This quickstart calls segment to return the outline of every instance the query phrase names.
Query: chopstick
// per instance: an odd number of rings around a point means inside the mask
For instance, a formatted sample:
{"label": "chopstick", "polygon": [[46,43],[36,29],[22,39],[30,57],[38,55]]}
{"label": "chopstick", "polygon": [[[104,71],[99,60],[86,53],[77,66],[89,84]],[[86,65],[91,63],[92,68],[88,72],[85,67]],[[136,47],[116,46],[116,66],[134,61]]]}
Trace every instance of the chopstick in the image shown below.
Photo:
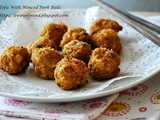
{"label": "chopstick", "polygon": [[91,0],[94,2],[98,5],[102,7],[108,11],[109,11],[114,14],[121,19],[127,23],[135,29],[146,37],[160,47],[160,37],[159,37],[156,35],[160,33],[160,27],[149,22],[133,15],[127,12],[122,11],[108,4],[103,1],[99,0]]}

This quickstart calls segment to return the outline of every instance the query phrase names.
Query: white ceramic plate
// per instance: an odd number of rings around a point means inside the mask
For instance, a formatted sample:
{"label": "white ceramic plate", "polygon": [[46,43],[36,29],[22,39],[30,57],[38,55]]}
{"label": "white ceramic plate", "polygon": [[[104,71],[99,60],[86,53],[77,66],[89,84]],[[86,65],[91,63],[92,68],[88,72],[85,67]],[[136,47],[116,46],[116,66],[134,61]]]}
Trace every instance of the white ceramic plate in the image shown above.
{"label": "white ceramic plate", "polygon": [[[122,21],[117,18],[113,15],[105,11],[101,10],[97,7],[93,7],[86,10],[59,10],[53,11],[49,10],[45,11],[26,11],[22,13],[26,15],[28,14],[38,15],[44,13],[46,13],[51,16],[52,14],[52,18],[42,17],[11,17],[2,22],[0,26],[0,55],[9,45],[23,45],[25,46],[32,41],[38,39],[39,35],[39,31],[46,23],[51,22],[62,22],[70,27],[74,27],[79,26],[84,27],[88,31],[90,26],[95,19],[103,17],[113,19],[119,22],[123,27],[123,31],[119,32],[120,37],[122,42],[123,49],[120,55],[122,60],[121,64],[120,66],[121,70],[120,74],[116,78],[105,81],[99,82],[89,77],[89,83],[79,89],[71,91],[66,91],[62,90],[56,85],[54,81],[44,80],[39,77],[33,72],[32,65],[30,64],[29,68],[23,73],[19,75],[11,75],[4,72],[0,70],[0,95],[13,98],[36,102],[67,102],[83,100],[100,97],[113,94],[134,86],[148,79],[160,71],[160,48],[141,35],[129,26]],[[55,16],[56,14],[61,15],[69,15],[66,17],[59,16],[57,17]]]}

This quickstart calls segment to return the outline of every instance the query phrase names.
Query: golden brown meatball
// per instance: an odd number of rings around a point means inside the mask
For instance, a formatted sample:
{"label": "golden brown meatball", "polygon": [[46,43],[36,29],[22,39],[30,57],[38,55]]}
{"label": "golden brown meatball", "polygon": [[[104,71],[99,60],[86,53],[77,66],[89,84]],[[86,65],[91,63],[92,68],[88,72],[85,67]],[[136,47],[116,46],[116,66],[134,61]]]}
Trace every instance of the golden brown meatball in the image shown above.
{"label": "golden brown meatball", "polygon": [[119,25],[116,21],[109,19],[102,18],[100,19],[96,19],[98,20],[94,21],[90,29],[90,35],[92,35],[103,29],[111,29],[117,32],[121,31],[122,30],[122,26]]}
{"label": "golden brown meatball", "polygon": [[64,48],[63,47],[63,46],[72,40],[76,40],[75,39],[80,41],[84,41],[85,42],[90,43],[90,37],[88,33],[87,33],[85,29],[84,31],[84,29],[80,27],[76,27],[76,28],[69,29],[64,35],[61,42],[60,47]]}
{"label": "golden brown meatball", "polygon": [[10,47],[6,49],[3,53],[0,58],[0,69],[1,69],[11,74],[16,74],[21,72],[25,70],[26,70],[29,65],[29,56],[28,52],[26,48],[22,46],[10,46]]}
{"label": "golden brown meatball", "polygon": [[120,59],[119,55],[115,52],[111,50],[104,48],[97,48],[94,50],[93,51],[88,64],[88,67],[92,76],[97,79],[100,80],[102,80],[112,78],[118,75],[120,71],[120,68],[119,67],[121,59]]}
{"label": "golden brown meatball", "polygon": [[44,36],[42,37],[41,37],[37,40],[31,43],[27,46],[27,49],[30,55],[31,55],[34,50],[45,47],[50,47],[56,49],[57,49],[57,47],[55,43],[53,42],[55,41],[53,41],[48,38]]}
{"label": "golden brown meatball", "polygon": [[31,57],[32,62],[34,67],[34,70],[41,78],[46,79],[54,79],[54,71],[57,63],[62,59],[62,55],[57,51],[52,48],[46,47],[45,48],[41,48],[34,52],[33,53]]}
{"label": "golden brown meatball", "polygon": [[57,48],[59,48],[60,42],[61,41],[63,36],[66,31],[67,33],[67,29],[68,29],[66,25],[62,23],[58,24],[54,23],[50,23],[46,25],[45,25],[42,30],[41,32],[41,36],[43,36],[47,37],[52,40],[54,41],[57,46]]}
{"label": "golden brown meatball", "polygon": [[96,47],[104,47],[108,49],[112,49],[114,51],[118,53],[120,53],[120,52],[122,49],[122,47],[120,39],[118,35],[114,30],[110,29],[105,29],[101,30],[92,36],[92,44]]}
{"label": "golden brown meatball", "polygon": [[92,51],[91,47],[90,46],[90,45],[85,42],[80,41],[76,40],[73,40],[68,43],[64,45],[62,52],[62,54],[66,57],[72,58],[72,57],[82,60],[86,63],[88,63],[90,55],[91,55]]}
{"label": "golden brown meatball", "polygon": [[65,90],[70,90],[75,89],[82,85],[83,85],[88,81],[87,79],[89,75],[89,71],[84,62],[75,58],[72,58],[70,59],[65,58],[63,59],[59,62],[58,63],[55,70],[55,81],[58,85],[61,88]]}

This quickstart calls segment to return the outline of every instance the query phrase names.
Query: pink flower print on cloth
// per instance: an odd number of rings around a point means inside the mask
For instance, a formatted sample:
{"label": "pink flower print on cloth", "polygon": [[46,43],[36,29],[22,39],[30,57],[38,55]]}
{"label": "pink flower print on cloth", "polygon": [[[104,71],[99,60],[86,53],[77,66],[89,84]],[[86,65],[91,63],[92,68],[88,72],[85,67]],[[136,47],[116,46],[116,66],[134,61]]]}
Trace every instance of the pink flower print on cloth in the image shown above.
{"label": "pink flower print on cloth", "polygon": [[144,94],[148,89],[147,85],[143,84],[140,84],[136,86],[126,90],[120,93],[123,94],[132,96],[136,96]]}
{"label": "pink flower print on cloth", "polygon": [[138,109],[140,110],[138,111],[142,112],[146,112],[147,111],[147,107],[142,107]]}
{"label": "pink flower print on cloth", "polygon": [[150,100],[152,102],[150,103],[156,104],[160,104],[160,91],[155,93],[151,96]]}
{"label": "pink flower print on cloth", "polygon": [[55,109],[51,108],[53,109],[48,109],[44,111],[44,113],[51,114],[57,114],[70,113],[70,112],[65,110],[59,109]]}
{"label": "pink flower print on cloth", "polygon": [[108,102],[109,101],[105,99],[103,100],[99,100],[87,102],[87,103],[83,105],[83,108],[88,110],[92,110],[102,108],[107,106]]}
{"label": "pink flower print on cloth", "polygon": [[30,104],[32,102],[30,102],[19,100],[9,98],[5,98],[7,99],[4,99],[4,103],[7,105],[12,106],[16,106],[14,107],[19,106],[25,106]]}
{"label": "pink flower print on cloth", "polygon": [[130,104],[125,103],[121,102],[112,102],[104,112],[103,115],[108,116],[114,117],[117,116],[122,116],[128,113],[131,109],[131,108]]}

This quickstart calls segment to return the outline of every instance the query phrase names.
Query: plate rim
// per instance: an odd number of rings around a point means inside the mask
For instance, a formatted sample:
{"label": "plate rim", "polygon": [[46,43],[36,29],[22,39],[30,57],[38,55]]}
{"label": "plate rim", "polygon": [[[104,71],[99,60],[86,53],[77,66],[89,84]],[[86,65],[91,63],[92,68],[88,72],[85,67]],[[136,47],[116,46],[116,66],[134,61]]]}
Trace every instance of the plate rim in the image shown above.
{"label": "plate rim", "polygon": [[113,90],[111,89],[112,90],[103,91],[95,93],[93,94],[95,95],[86,95],[80,96],[76,97],[78,96],[73,97],[75,96],[70,96],[66,98],[67,97],[63,98],[59,97],[54,98],[52,97],[53,98],[37,97],[21,96],[18,95],[8,94],[0,92],[0,95],[4,97],[7,97],[15,99],[24,100],[30,102],[44,102],[51,103],[66,102],[73,102],[86,100],[93,99],[106,96],[112,95],[120,92],[124,90],[128,89],[137,85],[145,81],[150,79],[157,74],[160,73],[160,69],[158,69],[147,76],[140,79],[136,82],[134,82],[130,84],[125,85],[125,87],[123,86],[124,87],[119,87]]}

